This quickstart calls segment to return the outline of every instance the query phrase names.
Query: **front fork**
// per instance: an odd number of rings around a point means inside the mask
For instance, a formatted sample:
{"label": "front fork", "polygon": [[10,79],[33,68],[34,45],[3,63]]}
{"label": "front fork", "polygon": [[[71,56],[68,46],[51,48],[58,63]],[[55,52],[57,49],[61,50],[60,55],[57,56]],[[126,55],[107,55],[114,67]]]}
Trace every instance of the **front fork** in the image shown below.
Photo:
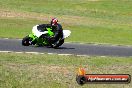
{"label": "front fork", "polygon": [[29,34],[29,35],[31,42],[31,46],[32,44],[35,45],[35,44],[38,45],[43,45],[41,46],[46,45],[47,45],[47,43],[45,39],[39,37],[39,38],[32,33],[33,34]]}
{"label": "front fork", "polygon": [[32,33],[28,35],[30,39],[30,44],[33,45],[31,44],[35,45],[37,42],[37,36],[36,36]]}

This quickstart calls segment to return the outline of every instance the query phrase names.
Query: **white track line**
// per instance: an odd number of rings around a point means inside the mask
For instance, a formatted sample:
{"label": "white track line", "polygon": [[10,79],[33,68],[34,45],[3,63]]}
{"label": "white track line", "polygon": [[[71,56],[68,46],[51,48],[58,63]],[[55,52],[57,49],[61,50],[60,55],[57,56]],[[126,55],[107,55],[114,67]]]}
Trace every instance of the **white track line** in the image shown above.
{"label": "white track line", "polygon": [[39,54],[39,52],[26,52],[24,53],[33,54]]}
{"label": "white track line", "polygon": [[[46,53],[34,52],[21,52],[9,51],[0,51],[0,53],[11,53],[24,54],[24,53],[29,54],[42,54],[55,55],[66,56],[70,56],[75,54],[63,54],[51,53]],[[74,55],[77,56],[85,57],[89,57],[91,56],[85,55]]]}
{"label": "white track line", "polygon": [[91,56],[85,55],[77,55],[75,56],[84,57],[89,57]]}
{"label": "white track line", "polygon": [[5,39],[10,39],[8,38],[2,38]]}
{"label": "white track line", "polygon": [[2,53],[8,53],[13,51],[0,51]]}
{"label": "white track line", "polygon": [[74,54],[59,54],[57,55],[64,56],[69,56]]}
{"label": "white track line", "polygon": [[51,55],[56,53],[46,53],[50,55]]}

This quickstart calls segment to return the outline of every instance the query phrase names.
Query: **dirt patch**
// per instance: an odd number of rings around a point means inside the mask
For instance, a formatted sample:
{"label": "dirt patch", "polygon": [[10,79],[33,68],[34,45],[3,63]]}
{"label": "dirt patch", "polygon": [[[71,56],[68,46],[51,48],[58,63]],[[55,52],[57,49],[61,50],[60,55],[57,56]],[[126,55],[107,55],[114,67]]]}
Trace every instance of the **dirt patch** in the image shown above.
{"label": "dirt patch", "polygon": [[35,19],[43,21],[49,21],[52,19],[50,18],[57,17],[58,18],[60,23],[67,25],[71,25],[69,26],[74,25],[88,25],[88,24],[92,25],[96,23],[96,25],[98,25],[104,23],[104,22],[97,21],[97,18],[96,20],[91,18],[86,17],[72,16],[65,15],[61,16],[58,15],[54,16],[50,14],[39,13],[31,12],[23,12],[10,10],[6,10],[0,9],[0,17],[11,18],[16,18],[27,19],[27,18],[31,19]]}
{"label": "dirt patch", "polygon": [[[127,73],[131,74],[132,66],[131,64],[126,64],[126,65],[110,65],[110,66],[105,66],[105,67],[97,68],[95,70],[98,71],[100,74],[104,74],[105,72],[106,74],[125,74],[127,72]],[[100,72],[101,72],[101,73]]]}
{"label": "dirt patch", "polygon": [[[1,10],[0,8],[0,17],[14,18],[24,18],[35,19],[43,21],[50,21],[52,17],[53,19],[54,16],[50,14],[44,14],[40,13],[42,14],[38,13],[30,12],[31,13],[27,12],[20,12],[16,11],[18,12],[11,10],[13,11],[5,10]],[[76,19],[80,19],[80,17],[74,16],[75,17],[71,16],[73,17],[65,16],[61,17],[63,16],[61,16],[56,17],[59,19],[59,18],[63,20],[59,22],[63,22],[61,23],[65,22],[67,25],[69,23],[70,24],[74,22],[76,23]]]}
{"label": "dirt patch", "polygon": [[48,21],[50,17],[51,18],[53,16],[39,14],[35,13],[19,12],[18,12],[11,10],[13,11],[5,10],[0,10],[0,17],[4,17],[13,18],[29,18],[33,19],[42,20]]}
{"label": "dirt patch", "polygon": [[20,70],[25,70],[26,72],[26,70],[31,72],[34,71],[32,72],[46,73],[46,74],[51,73],[59,73],[64,74],[64,75],[69,73],[70,71],[68,69],[73,67],[66,67],[54,65],[48,65],[50,66],[42,65],[35,65],[25,64],[11,63],[7,63],[3,65],[5,67],[9,69],[14,71],[15,72],[19,71]]}

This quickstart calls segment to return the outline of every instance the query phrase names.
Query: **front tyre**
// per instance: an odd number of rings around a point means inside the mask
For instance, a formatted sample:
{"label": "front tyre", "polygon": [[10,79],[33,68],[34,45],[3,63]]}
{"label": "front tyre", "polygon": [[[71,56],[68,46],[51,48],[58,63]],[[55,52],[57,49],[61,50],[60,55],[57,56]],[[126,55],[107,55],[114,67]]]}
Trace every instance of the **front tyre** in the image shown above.
{"label": "front tyre", "polygon": [[29,46],[30,44],[30,38],[31,37],[27,36],[23,38],[22,43],[23,46]]}

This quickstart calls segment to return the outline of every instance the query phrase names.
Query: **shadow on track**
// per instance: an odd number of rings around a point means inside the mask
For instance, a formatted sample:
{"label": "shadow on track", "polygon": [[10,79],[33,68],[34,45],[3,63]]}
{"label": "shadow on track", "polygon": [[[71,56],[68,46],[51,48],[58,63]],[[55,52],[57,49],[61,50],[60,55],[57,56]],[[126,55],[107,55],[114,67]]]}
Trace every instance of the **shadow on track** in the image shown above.
{"label": "shadow on track", "polygon": [[59,47],[54,49],[74,49],[76,48],[72,48],[64,47]]}
{"label": "shadow on track", "polygon": [[53,48],[49,46],[28,46],[28,47],[41,48],[45,48],[49,49],[47,48],[54,49],[76,49],[74,48],[63,47]]}

